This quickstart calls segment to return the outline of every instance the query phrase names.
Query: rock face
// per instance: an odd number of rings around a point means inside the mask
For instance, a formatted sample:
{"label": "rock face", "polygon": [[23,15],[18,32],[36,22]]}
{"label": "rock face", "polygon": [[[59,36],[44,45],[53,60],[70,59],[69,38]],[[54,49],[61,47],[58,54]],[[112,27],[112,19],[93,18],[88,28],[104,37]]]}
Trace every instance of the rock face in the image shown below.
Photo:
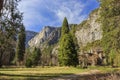
{"label": "rock face", "polygon": [[89,18],[85,21],[81,23],[78,27],[79,29],[78,28],[75,34],[76,37],[78,41],[79,46],[84,46],[88,43],[90,43],[96,40],[100,40],[102,37],[102,32],[101,25],[98,21],[98,19],[100,16],[99,15],[100,11],[98,9],[96,10],[90,14]]}
{"label": "rock face", "polygon": [[45,45],[51,45],[57,43],[60,37],[60,28],[56,27],[54,27],[46,26],[42,31],[29,41],[28,43],[30,47],[39,47],[42,48],[47,46]]}
{"label": "rock face", "polygon": [[25,43],[27,48],[28,46],[28,41],[32,39],[36,34],[37,36],[37,32],[30,31],[26,31],[26,42]]}

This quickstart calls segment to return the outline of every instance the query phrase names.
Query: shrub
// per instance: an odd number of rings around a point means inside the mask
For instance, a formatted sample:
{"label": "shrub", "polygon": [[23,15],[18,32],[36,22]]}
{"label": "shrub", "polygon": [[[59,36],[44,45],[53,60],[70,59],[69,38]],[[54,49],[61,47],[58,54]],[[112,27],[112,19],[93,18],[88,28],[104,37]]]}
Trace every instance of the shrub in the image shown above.
{"label": "shrub", "polygon": [[32,60],[31,59],[27,59],[25,65],[27,67],[32,67]]}

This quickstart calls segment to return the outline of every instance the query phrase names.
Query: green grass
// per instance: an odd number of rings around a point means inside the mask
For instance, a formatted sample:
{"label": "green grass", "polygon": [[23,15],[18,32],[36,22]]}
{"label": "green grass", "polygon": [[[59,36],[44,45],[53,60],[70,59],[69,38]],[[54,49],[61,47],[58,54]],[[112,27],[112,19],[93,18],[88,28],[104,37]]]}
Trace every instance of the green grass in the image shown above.
{"label": "green grass", "polygon": [[44,80],[56,77],[59,77],[65,75],[73,74],[77,74],[85,72],[89,72],[91,70],[96,70],[96,69],[101,71],[102,72],[115,71],[116,69],[118,70],[119,68],[102,67],[89,67],[88,69],[84,69],[71,67],[43,67],[45,68],[39,67],[35,67],[37,68],[0,68],[0,78],[1,80],[4,79],[13,79],[11,80],[15,79],[14,80],[18,79],[21,80],[25,79],[26,80],[35,79]]}
{"label": "green grass", "polygon": [[47,79],[60,76],[62,75],[75,74],[80,73],[85,71],[87,71],[79,68],[69,67],[46,67],[44,68],[38,67],[36,68],[0,68],[0,73],[1,77],[2,77],[6,79],[6,78],[11,79],[19,79],[17,78],[22,79],[30,79],[28,78],[33,79],[43,79],[41,80],[46,79]]}

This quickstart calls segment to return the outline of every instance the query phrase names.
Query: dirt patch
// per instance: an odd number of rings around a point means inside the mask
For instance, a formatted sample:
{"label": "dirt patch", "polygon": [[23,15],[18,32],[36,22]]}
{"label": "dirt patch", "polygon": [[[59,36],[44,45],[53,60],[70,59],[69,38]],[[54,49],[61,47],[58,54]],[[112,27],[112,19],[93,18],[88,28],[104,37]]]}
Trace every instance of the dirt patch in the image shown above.
{"label": "dirt patch", "polygon": [[52,80],[120,80],[120,73],[102,73],[98,70],[90,70],[92,71],[80,73],[78,74],[64,75],[57,78],[49,79]]}

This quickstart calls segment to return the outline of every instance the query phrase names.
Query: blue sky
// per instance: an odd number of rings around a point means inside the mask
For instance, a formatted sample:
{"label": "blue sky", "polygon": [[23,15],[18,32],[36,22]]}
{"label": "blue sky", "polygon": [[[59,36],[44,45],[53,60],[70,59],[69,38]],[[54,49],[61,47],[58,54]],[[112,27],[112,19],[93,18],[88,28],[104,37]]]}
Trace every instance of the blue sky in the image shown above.
{"label": "blue sky", "polygon": [[87,18],[91,11],[99,7],[99,2],[98,4],[97,0],[22,0],[19,4],[19,10],[24,13],[24,18],[23,22],[26,28],[26,30],[29,30],[38,32],[42,30],[44,26],[53,26],[58,27],[62,25],[62,20],[63,22],[64,17],[67,17],[69,23],[71,24],[73,23],[78,24],[84,20],[87,19]]}

